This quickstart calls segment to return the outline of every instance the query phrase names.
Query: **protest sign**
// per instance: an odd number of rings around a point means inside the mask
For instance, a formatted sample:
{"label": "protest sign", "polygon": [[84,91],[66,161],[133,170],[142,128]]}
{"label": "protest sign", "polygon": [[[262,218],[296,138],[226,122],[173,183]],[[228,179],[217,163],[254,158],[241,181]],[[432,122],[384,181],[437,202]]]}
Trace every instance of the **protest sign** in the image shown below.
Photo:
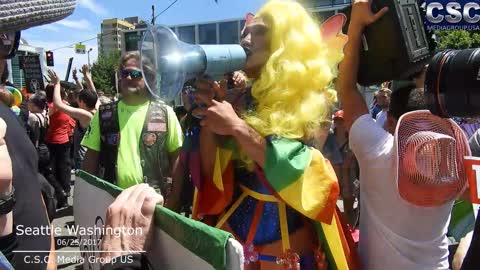
{"label": "protest sign", "polygon": [[[182,216],[158,205],[154,214],[155,226],[152,245],[146,253],[154,269],[187,269],[206,270],[217,269],[234,270],[243,269],[243,249],[241,244],[232,238],[230,234],[226,232]],[[75,226],[82,228],[102,228],[106,221],[105,214],[108,207],[122,190],[118,187],[82,171],[76,175],[74,197],[74,214]],[[101,249],[100,240],[102,235],[94,234],[78,235],[82,258],[88,258],[97,255]],[[85,259],[83,269],[100,269],[100,264],[93,260]]]}

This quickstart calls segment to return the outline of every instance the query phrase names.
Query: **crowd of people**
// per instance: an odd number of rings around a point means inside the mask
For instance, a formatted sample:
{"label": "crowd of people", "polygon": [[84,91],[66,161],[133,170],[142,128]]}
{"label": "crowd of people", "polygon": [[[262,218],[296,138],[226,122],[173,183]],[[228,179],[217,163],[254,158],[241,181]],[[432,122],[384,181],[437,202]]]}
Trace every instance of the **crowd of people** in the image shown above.
{"label": "crowd of people", "polygon": [[[161,204],[174,211],[231,233],[245,247],[245,269],[419,269],[475,269],[479,263],[474,254],[480,243],[475,234],[463,242],[452,265],[449,255],[448,228],[454,203],[468,193],[463,157],[479,151],[480,131],[470,132],[452,120],[438,117],[427,111],[423,90],[426,66],[395,90],[389,81],[379,88],[370,107],[357,87],[361,41],[364,29],[383,17],[388,8],[372,13],[370,1],[354,0],[347,36],[338,29],[323,31],[300,4],[292,1],[271,0],[256,15],[247,17],[240,44],[248,54],[244,70],[225,74],[219,81],[205,75],[186,82],[181,92],[183,106],[174,109],[154,95],[156,91],[146,86],[144,77],[155,77],[157,73],[144,63],[137,52],[122,55],[118,68],[118,97],[106,97],[96,86],[87,64],[82,67],[83,81],[73,72],[76,88],[67,93],[53,69],[48,71],[49,82],[45,89],[23,98],[21,105],[15,107],[15,98],[3,80],[0,95],[0,247],[8,262],[0,257],[0,266],[10,269],[55,269],[54,255],[42,264],[28,265],[15,250],[39,250],[55,252],[50,236],[32,237],[16,235],[14,224],[36,227],[49,224],[58,209],[67,206],[72,186],[71,171],[81,169],[124,189],[107,211],[107,226],[141,227],[146,232],[141,238],[104,235],[101,255],[109,262],[114,258],[143,250],[148,243],[156,204]],[[104,265],[103,269],[148,269],[148,258],[137,253],[134,262],[128,265],[113,263]],[[0,53],[0,73],[4,73],[9,51]],[[343,212],[336,206],[339,195],[343,203]],[[322,32],[335,32],[334,36],[325,36]],[[359,239],[353,237],[357,228],[360,233]]]}

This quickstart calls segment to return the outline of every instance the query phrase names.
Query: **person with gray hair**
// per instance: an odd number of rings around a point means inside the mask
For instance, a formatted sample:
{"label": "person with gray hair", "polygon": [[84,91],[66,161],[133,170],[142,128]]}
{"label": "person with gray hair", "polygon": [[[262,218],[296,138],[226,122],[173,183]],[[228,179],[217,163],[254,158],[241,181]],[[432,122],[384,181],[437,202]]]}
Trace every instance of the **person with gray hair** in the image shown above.
{"label": "person with gray hair", "polygon": [[[83,165],[84,170],[123,188],[127,188],[140,183],[146,183],[153,187],[165,197],[167,207],[174,210],[180,210],[180,194],[183,183],[183,172],[180,168],[179,159],[179,154],[183,139],[183,134],[174,110],[162,101],[154,98],[147,89],[145,83],[141,69],[141,60],[138,53],[127,53],[121,59],[118,71],[120,79],[118,85],[122,97],[120,101],[102,105],[94,116],[81,144],[88,148]],[[144,68],[146,78],[156,75]]]}

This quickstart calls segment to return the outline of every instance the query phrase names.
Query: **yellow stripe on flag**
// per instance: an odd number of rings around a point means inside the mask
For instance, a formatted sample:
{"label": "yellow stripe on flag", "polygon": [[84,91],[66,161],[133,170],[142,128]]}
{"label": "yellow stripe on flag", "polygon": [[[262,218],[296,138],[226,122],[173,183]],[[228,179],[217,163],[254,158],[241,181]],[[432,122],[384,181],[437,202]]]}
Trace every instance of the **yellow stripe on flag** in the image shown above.
{"label": "yellow stripe on flag", "polygon": [[214,167],[213,178],[213,182],[217,188],[221,191],[224,191],[223,180],[222,175],[229,163],[231,159],[232,153],[232,151],[227,149],[217,147],[216,154],[216,158]]}
{"label": "yellow stripe on flag", "polygon": [[340,237],[340,233],[339,230],[340,226],[336,223],[339,222],[335,216],[332,220],[331,224],[327,224],[322,222],[320,223],[322,227],[329,248],[331,252],[336,265],[338,270],[348,270],[349,268],[348,264],[343,247],[342,241]]}
{"label": "yellow stripe on flag", "polygon": [[[305,170],[303,175],[296,181],[279,192],[280,197],[290,206],[304,215],[313,220],[319,220],[320,215],[328,218],[322,218],[320,221],[329,223],[333,215],[336,200],[338,196],[338,185],[336,176],[331,166],[318,150],[311,149],[311,159],[309,165]],[[327,215],[322,215],[323,212]]]}

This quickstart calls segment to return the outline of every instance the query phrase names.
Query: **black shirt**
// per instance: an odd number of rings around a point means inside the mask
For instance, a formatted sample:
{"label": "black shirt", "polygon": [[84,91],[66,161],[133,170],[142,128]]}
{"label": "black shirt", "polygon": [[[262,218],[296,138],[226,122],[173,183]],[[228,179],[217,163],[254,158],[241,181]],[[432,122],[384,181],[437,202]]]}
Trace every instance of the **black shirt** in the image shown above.
{"label": "black shirt", "polygon": [[[0,250],[10,261],[16,270],[29,269],[46,269],[46,263],[29,263],[25,262],[25,258],[32,258],[39,255],[40,261],[43,261],[43,256],[48,256],[48,252],[38,253],[12,253],[12,246],[14,251],[50,251],[50,235],[20,235],[25,228],[39,228],[49,226],[46,210],[42,201],[40,185],[37,178],[38,164],[36,150],[27,135],[25,130],[11,110],[2,104],[0,104],[0,117],[7,123],[7,128],[5,138],[6,144],[12,161],[13,177],[13,186],[15,189],[16,204],[13,211],[14,225],[14,229],[15,235],[12,235],[0,238]],[[12,238],[15,238],[12,243]]]}
{"label": "black shirt", "polygon": [[[480,259],[478,255],[480,254],[480,216],[477,216],[474,231],[470,245],[470,246],[465,257],[462,265],[461,270],[476,270],[480,269]],[[480,209],[478,214],[480,215]]]}

